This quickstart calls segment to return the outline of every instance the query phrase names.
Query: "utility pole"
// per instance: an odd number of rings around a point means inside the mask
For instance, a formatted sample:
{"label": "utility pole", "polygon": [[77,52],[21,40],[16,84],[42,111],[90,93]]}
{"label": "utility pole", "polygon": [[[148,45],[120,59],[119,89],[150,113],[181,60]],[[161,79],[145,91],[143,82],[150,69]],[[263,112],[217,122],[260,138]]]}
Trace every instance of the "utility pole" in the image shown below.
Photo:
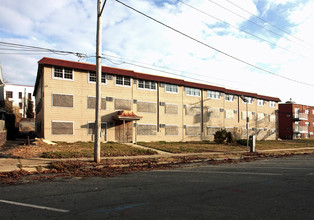
{"label": "utility pole", "polygon": [[100,113],[101,105],[101,80],[102,72],[101,55],[102,45],[101,41],[102,35],[102,20],[101,22],[102,14],[103,10],[106,3],[106,0],[104,2],[103,6],[101,6],[102,4],[102,0],[97,0],[97,24],[96,45],[96,103],[95,114],[94,133],[95,137],[94,142],[94,162],[99,163],[100,163],[100,149],[101,127],[101,117]]}

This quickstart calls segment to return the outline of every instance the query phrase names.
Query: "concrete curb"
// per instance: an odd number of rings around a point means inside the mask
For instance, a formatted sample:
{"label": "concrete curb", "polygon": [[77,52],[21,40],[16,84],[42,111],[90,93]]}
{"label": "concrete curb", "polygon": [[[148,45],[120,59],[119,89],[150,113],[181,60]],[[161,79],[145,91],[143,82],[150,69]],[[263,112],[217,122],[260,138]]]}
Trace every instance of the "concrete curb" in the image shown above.
{"label": "concrete curb", "polygon": [[[190,162],[199,162],[213,160],[218,160],[216,161],[230,159],[234,160],[241,159],[244,157],[251,157],[246,155],[246,151],[221,152],[216,152],[194,153],[184,153],[176,154],[160,151],[157,152],[160,154],[152,155],[125,156],[111,157],[101,157],[101,160],[116,160],[149,159],[165,158],[178,157],[192,157],[194,156],[207,157],[203,159],[196,159]],[[56,161],[66,161],[70,160],[92,162],[94,158],[76,158],[58,159],[36,158],[25,159],[5,158],[0,158],[0,172],[8,172],[22,169],[31,172],[45,169],[51,162]],[[255,153],[262,153],[291,151],[314,150],[314,147],[309,147],[305,148],[298,148],[282,149],[260,150]],[[222,158],[216,158],[221,156],[224,155],[226,156]],[[240,156],[236,156],[232,154],[240,154]],[[155,150],[154,148],[150,150]],[[142,147],[146,149],[148,148]]]}

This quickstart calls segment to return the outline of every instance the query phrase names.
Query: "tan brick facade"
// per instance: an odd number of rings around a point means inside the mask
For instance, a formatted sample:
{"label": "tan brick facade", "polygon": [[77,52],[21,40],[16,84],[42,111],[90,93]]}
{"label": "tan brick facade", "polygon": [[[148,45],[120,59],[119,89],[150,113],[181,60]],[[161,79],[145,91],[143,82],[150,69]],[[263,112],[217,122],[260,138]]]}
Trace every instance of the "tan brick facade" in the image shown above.
{"label": "tan brick facade", "polygon": [[[214,131],[224,128],[233,132],[239,138],[246,138],[246,104],[242,101],[241,96],[250,97],[253,103],[248,104],[250,134],[256,134],[258,139],[275,139],[277,135],[277,120],[278,98],[262,96],[256,94],[230,90],[223,88],[200,84],[187,82],[180,80],[137,73],[130,71],[106,67],[102,67],[106,75],[106,83],[102,83],[102,104],[101,115],[103,135],[101,141],[135,142],[140,141],[183,141],[212,140]],[[90,73],[96,70],[94,65],[47,58],[43,58],[39,63],[38,73],[35,87],[36,107],[36,131],[40,136],[53,141],[64,141],[68,142],[81,141],[93,141],[93,125],[95,118],[95,111],[94,107],[96,86]],[[113,119],[119,110],[129,110],[142,117],[140,120],[123,123]]]}

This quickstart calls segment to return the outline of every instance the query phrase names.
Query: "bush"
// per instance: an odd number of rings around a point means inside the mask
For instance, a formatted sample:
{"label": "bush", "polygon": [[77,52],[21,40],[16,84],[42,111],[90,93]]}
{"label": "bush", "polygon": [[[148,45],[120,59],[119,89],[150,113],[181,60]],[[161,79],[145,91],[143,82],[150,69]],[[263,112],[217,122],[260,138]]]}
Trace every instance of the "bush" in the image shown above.
{"label": "bush", "polygon": [[234,138],[231,132],[227,132],[226,129],[221,129],[220,131],[216,131],[214,135],[214,142],[220,144],[224,143],[225,142],[229,143],[233,142]]}
{"label": "bush", "polygon": [[238,144],[246,146],[247,144],[247,140],[245,139],[241,139],[237,140],[237,142]]}
{"label": "bush", "polygon": [[234,137],[232,133],[231,132],[227,132],[226,137],[226,141],[227,143],[231,143],[234,142]]}

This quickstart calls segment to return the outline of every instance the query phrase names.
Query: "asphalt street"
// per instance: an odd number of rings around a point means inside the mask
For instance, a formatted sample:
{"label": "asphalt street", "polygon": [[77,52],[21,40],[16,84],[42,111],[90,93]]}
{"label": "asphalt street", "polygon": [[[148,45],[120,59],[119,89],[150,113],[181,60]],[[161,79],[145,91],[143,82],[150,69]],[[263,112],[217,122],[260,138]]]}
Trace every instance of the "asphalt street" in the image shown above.
{"label": "asphalt street", "polygon": [[179,168],[164,170],[159,170],[133,173],[112,178],[81,178],[61,179],[49,182],[11,186],[4,186],[0,188],[0,219],[313,219],[314,213],[314,156],[296,156],[294,157],[263,160],[233,164],[210,165],[206,164],[190,164]]}

